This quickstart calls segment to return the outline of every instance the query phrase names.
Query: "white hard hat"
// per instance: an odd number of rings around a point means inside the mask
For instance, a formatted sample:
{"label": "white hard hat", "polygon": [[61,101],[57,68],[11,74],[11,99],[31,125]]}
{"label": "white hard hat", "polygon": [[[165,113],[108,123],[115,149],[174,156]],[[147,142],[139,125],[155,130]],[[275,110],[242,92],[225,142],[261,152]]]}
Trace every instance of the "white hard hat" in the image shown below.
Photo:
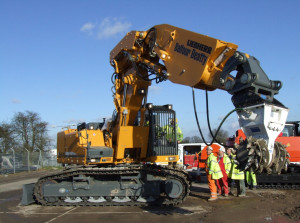
{"label": "white hard hat", "polygon": [[207,150],[209,150],[213,151],[213,149],[210,145],[209,147],[208,145]]}
{"label": "white hard hat", "polygon": [[222,147],[218,150],[224,152],[225,154],[225,149],[226,148]]}

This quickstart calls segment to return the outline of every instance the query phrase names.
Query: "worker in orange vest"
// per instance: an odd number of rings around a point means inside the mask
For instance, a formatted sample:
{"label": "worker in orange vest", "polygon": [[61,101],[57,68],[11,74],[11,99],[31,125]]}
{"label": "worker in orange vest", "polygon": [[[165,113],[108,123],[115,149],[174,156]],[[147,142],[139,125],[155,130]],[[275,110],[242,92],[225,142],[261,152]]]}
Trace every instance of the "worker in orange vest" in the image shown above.
{"label": "worker in orange vest", "polygon": [[206,173],[207,175],[209,188],[211,193],[211,197],[207,200],[209,201],[212,201],[217,200],[217,190],[215,180],[217,180],[223,177],[217,158],[213,153],[213,151],[212,147],[208,146],[207,149],[207,153],[208,157],[206,163]]}

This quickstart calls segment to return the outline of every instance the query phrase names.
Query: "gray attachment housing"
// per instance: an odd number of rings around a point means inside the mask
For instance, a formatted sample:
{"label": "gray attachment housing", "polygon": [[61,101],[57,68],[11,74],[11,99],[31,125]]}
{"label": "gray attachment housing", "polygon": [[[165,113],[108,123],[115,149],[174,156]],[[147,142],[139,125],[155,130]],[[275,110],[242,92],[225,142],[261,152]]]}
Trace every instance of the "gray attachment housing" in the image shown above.
{"label": "gray attachment housing", "polygon": [[[232,99],[235,106],[245,102],[242,101],[251,101],[247,104],[256,104],[259,99],[261,102],[265,101],[269,102],[273,102],[274,95],[276,95],[282,86],[281,81],[274,81],[270,80],[266,74],[260,66],[260,62],[256,58],[237,51],[227,62],[221,74],[220,82],[224,84],[225,89],[231,94],[234,95]],[[236,78],[229,74],[233,71],[237,71]]]}

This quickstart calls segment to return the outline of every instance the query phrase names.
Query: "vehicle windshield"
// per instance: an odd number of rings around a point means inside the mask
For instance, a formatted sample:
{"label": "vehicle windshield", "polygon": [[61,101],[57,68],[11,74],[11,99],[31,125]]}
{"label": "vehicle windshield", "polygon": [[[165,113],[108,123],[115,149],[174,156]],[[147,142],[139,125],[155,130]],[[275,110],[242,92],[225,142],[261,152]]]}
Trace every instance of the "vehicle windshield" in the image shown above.
{"label": "vehicle windshield", "polygon": [[295,133],[294,129],[294,125],[285,125],[284,130],[283,128],[282,135],[283,137],[287,137],[294,136],[294,131]]}

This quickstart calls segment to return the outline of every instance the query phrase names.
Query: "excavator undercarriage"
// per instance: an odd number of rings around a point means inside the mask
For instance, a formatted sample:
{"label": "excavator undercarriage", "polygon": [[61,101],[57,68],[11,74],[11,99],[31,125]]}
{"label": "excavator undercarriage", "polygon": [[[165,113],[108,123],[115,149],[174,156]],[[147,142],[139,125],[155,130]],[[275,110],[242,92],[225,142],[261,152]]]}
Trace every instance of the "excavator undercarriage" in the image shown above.
{"label": "excavator undercarriage", "polygon": [[183,202],[188,195],[191,182],[186,172],[175,166],[141,165],[122,165],[124,166],[108,167],[86,166],[68,168],[59,173],[50,175],[40,178],[33,188],[35,199],[39,204],[51,206],[68,206],[72,205],[87,206],[134,206],[157,205],[172,206]]}

